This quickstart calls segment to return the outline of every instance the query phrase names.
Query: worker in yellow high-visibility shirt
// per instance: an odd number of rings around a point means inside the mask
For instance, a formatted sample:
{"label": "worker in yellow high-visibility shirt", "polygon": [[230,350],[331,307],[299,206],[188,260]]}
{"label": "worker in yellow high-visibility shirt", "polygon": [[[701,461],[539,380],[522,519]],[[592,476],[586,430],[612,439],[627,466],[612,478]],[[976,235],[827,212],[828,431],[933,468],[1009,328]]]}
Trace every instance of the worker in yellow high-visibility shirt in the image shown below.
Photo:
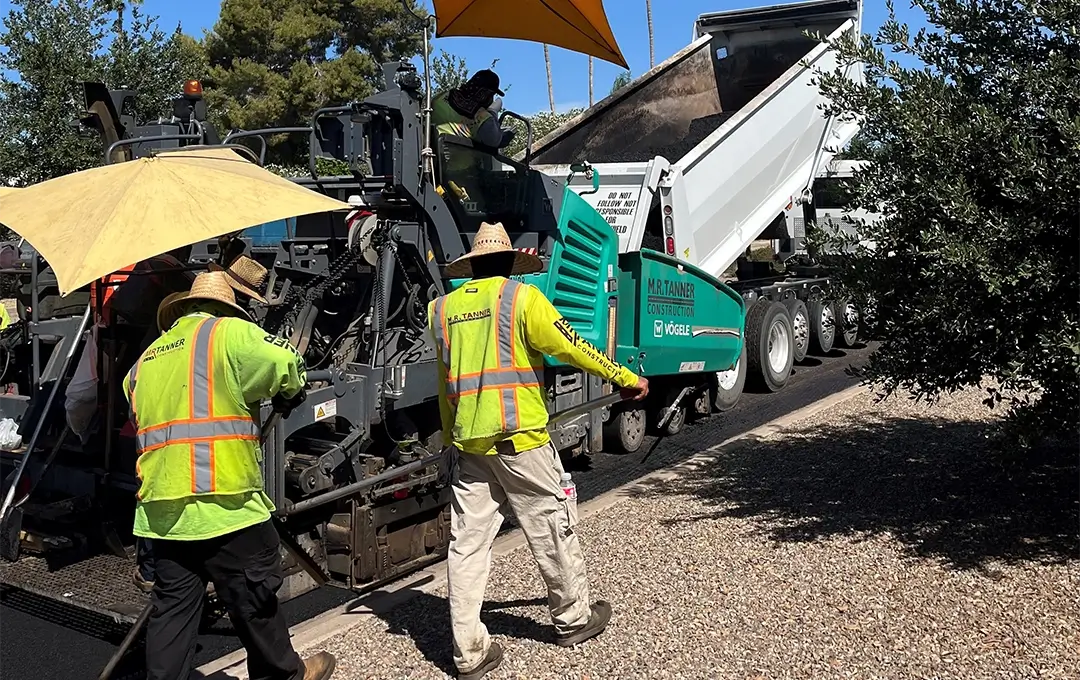
{"label": "worker in yellow high-visibility shirt", "polygon": [[4,304],[0,304],[0,330],[7,328],[11,323],[11,319]]}
{"label": "worker in yellow high-visibility shirt", "polygon": [[585,563],[574,527],[575,517],[561,485],[562,463],[547,431],[548,417],[544,386],[543,355],[547,354],[618,385],[639,400],[648,394],[648,381],[612,361],[577,334],[537,287],[508,279],[513,275],[540,272],[542,264],[538,257],[514,250],[502,224],[483,224],[477,234],[471,252],[447,266],[448,276],[470,280],[429,305],[429,324],[436,343],[443,436],[457,461],[452,483],[451,536],[448,558],[448,588],[455,664],[462,679],[477,680],[498,666],[502,658],[501,646],[491,640],[479,617],[489,572],[491,547],[502,522],[502,509],[511,509],[520,524],[547,587],[549,608],[556,630],[556,644],[570,647],[602,633],[613,611],[605,601],[590,603]]}
{"label": "worker in yellow high-visibility shirt", "polygon": [[490,70],[485,69],[477,72],[460,86],[435,96],[432,100],[431,124],[440,135],[450,134],[474,140],[488,147],[503,148],[511,141],[515,134],[512,129],[500,129],[497,118],[502,102],[496,95],[503,96],[498,75]]}
{"label": "worker in yellow high-visibility shirt", "polygon": [[186,680],[191,669],[207,581],[212,582],[246,650],[249,676],[269,680],[327,680],[334,670],[335,658],[325,651],[302,660],[292,646],[276,593],[283,580],[278,536],[270,518],[275,508],[263,489],[258,413],[261,400],[272,399],[277,410],[286,413],[303,401],[306,378],[303,360],[285,340],[271,336],[250,321],[250,316],[236,304],[234,289],[240,285],[222,270],[197,275],[189,292],[171,295],[159,306],[159,324],[164,333],[144,352],[123,381],[137,435],[139,488],[133,534],[152,541],[154,576],[151,613],[146,638],[146,663],[148,680]]}

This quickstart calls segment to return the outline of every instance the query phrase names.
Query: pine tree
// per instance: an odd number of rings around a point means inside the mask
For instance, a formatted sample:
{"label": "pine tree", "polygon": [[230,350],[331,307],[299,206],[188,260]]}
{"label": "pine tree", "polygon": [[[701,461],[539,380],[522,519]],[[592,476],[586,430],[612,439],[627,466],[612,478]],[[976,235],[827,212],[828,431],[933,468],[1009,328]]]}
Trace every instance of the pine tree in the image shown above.
{"label": "pine tree", "polygon": [[[383,87],[381,63],[409,59],[422,52],[424,11],[415,0],[408,0],[416,15],[406,11],[399,0],[223,0],[218,22],[203,41],[210,67],[205,90],[210,113],[221,130],[307,125],[317,108],[364,99]],[[294,162],[307,155],[307,139],[271,139],[271,161]]]}

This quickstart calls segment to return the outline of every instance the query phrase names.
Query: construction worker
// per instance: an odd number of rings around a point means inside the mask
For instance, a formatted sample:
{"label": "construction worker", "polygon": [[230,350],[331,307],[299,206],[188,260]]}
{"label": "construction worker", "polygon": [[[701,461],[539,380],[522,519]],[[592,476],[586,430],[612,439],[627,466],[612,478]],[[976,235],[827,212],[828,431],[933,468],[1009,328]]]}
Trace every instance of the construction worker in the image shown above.
{"label": "construction worker", "polygon": [[[239,255],[226,268],[212,262],[208,266],[209,271],[224,272],[228,278],[228,282],[234,291],[254,301],[265,304],[265,298],[257,292],[263,289],[268,275],[268,270],[256,261],[246,255]],[[133,576],[134,584],[146,594],[153,591],[155,574],[152,541],[146,538],[138,538],[136,542],[136,566]],[[158,309],[157,325],[159,334],[165,332],[169,327],[162,325],[171,321],[160,314],[177,297],[171,296],[164,299]],[[207,593],[214,593],[214,587],[212,582],[207,585]]]}
{"label": "construction worker", "polygon": [[283,340],[267,335],[238,304],[227,273],[215,271],[198,274],[189,292],[171,295],[159,308],[159,323],[165,331],[142,355],[123,382],[137,434],[139,488],[133,534],[152,541],[155,577],[146,642],[147,679],[154,680],[186,680],[191,669],[207,581],[212,582],[247,653],[248,676],[266,680],[326,680],[337,662],[325,651],[302,660],[294,649],[275,593],[283,579],[278,535],[269,518],[275,508],[264,491],[260,468],[259,403],[268,398],[285,414],[304,400],[305,370],[302,358]]}
{"label": "construction worker", "polygon": [[498,666],[502,658],[501,646],[491,640],[479,616],[489,573],[491,548],[502,521],[502,510],[510,509],[520,524],[547,587],[549,610],[555,626],[557,645],[572,646],[602,633],[613,611],[606,601],[591,603],[583,555],[574,526],[576,516],[561,486],[562,463],[547,431],[548,416],[543,379],[543,354],[547,354],[616,384],[638,400],[647,396],[648,383],[583,340],[536,287],[508,279],[512,275],[535,273],[543,267],[537,256],[514,250],[502,224],[482,224],[471,251],[447,266],[449,277],[470,279],[454,291],[429,304],[429,324],[436,343],[443,436],[456,463],[452,484],[451,538],[448,557],[448,589],[453,639],[453,657],[461,679],[476,680]]}
{"label": "construction worker", "polygon": [[477,72],[464,84],[436,96],[432,101],[431,123],[440,135],[447,134],[470,138],[492,148],[504,148],[514,137],[514,130],[504,130],[499,127],[497,116],[503,102],[495,96],[504,96],[504,92],[499,88],[500,83],[498,74],[486,69]]}

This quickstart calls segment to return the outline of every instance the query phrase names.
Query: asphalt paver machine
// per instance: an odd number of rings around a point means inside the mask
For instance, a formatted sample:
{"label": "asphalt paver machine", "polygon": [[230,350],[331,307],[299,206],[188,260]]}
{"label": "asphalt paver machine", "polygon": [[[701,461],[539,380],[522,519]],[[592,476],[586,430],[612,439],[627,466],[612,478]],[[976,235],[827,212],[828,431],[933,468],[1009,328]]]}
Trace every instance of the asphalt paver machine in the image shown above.
{"label": "asphalt paver machine", "polygon": [[[265,304],[251,309],[268,335],[293,345],[306,359],[309,383],[306,402],[284,418],[264,406],[263,474],[283,540],[287,579],[279,595],[288,599],[326,582],[352,589],[368,588],[444,557],[449,538],[448,473],[442,453],[434,347],[425,326],[427,302],[461,283],[446,276],[445,265],[466,252],[482,222],[502,222],[516,246],[539,255],[545,270],[522,278],[543,290],[573,327],[568,335],[630,365],[662,387],[650,413],[673,413],[707,397],[717,372],[733,368],[742,347],[744,305],[740,295],[694,266],[652,250],[620,255],[616,232],[568,183],[455,136],[436,137],[427,122],[425,87],[414,66],[407,63],[384,64],[385,90],[362,101],[319,110],[308,126],[232,132],[219,137],[207,122],[198,84],[188,83],[171,119],[137,126],[125,93],[88,85],[86,124],[101,133],[109,162],[186,144],[228,145],[257,163],[265,159],[267,138],[282,134],[307,138],[310,175],[292,180],[355,205],[355,211],[301,217],[278,246],[260,251],[241,233],[174,252],[176,267],[132,272],[127,282],[150,280],[164,288],[138,297],[157,300],[168,288],[161,277],[196,271],[212,260],[224,265],[243,252],[250,253],[269,267]],[[103,331],[100,428],[86,443],[69,435],[60,400],[44,408],[51,381],[68,381],[79,328],[87,291],[59,299],[46,264],[24,244],[24,268],[14,268],[21,320],[9,331],[12,354],[32,370],[7,377],[19,393],[0,396],[0,409],[27,430],[44,414],[44,429],[35,449],[3,453],[5,492],[21,466],[28,471],[17,480],[16,512],[5,521],[2,584],[132,622],[146,602],[131,581],[133,554],[129,532],[136,488],[134,439],[125,430],[127,412],[119,381],[154,335],[152,314],[138,308]],[[611,386],[552,359],[544,367],[554,442],[567,457],[601,450],[612,403]],[[348,163],[349,174],[325,177],[317,172],[320,155]],[[571,170],[600,181],[585,162]]]}

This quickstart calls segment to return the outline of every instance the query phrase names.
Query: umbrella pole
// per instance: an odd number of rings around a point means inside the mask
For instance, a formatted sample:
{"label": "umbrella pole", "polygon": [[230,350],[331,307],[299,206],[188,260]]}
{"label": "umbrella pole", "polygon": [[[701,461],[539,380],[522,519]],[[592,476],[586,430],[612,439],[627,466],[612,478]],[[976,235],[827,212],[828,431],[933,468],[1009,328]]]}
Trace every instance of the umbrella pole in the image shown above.
{"label": "umbrella pole", "polygon": [[61,384],[77,348],[81,345],[80,340],[88,325],[91,313],[92,306],[88,305],[82,319],[78,330],[66,354],[57,378],[54,382],[30,440],[20,461],[12,482],[8,490],[0,510],[0,526],[6,519],[8,511],[13,501],[19,481],[35,448],[40,434],[47,419],[58,392]]}

